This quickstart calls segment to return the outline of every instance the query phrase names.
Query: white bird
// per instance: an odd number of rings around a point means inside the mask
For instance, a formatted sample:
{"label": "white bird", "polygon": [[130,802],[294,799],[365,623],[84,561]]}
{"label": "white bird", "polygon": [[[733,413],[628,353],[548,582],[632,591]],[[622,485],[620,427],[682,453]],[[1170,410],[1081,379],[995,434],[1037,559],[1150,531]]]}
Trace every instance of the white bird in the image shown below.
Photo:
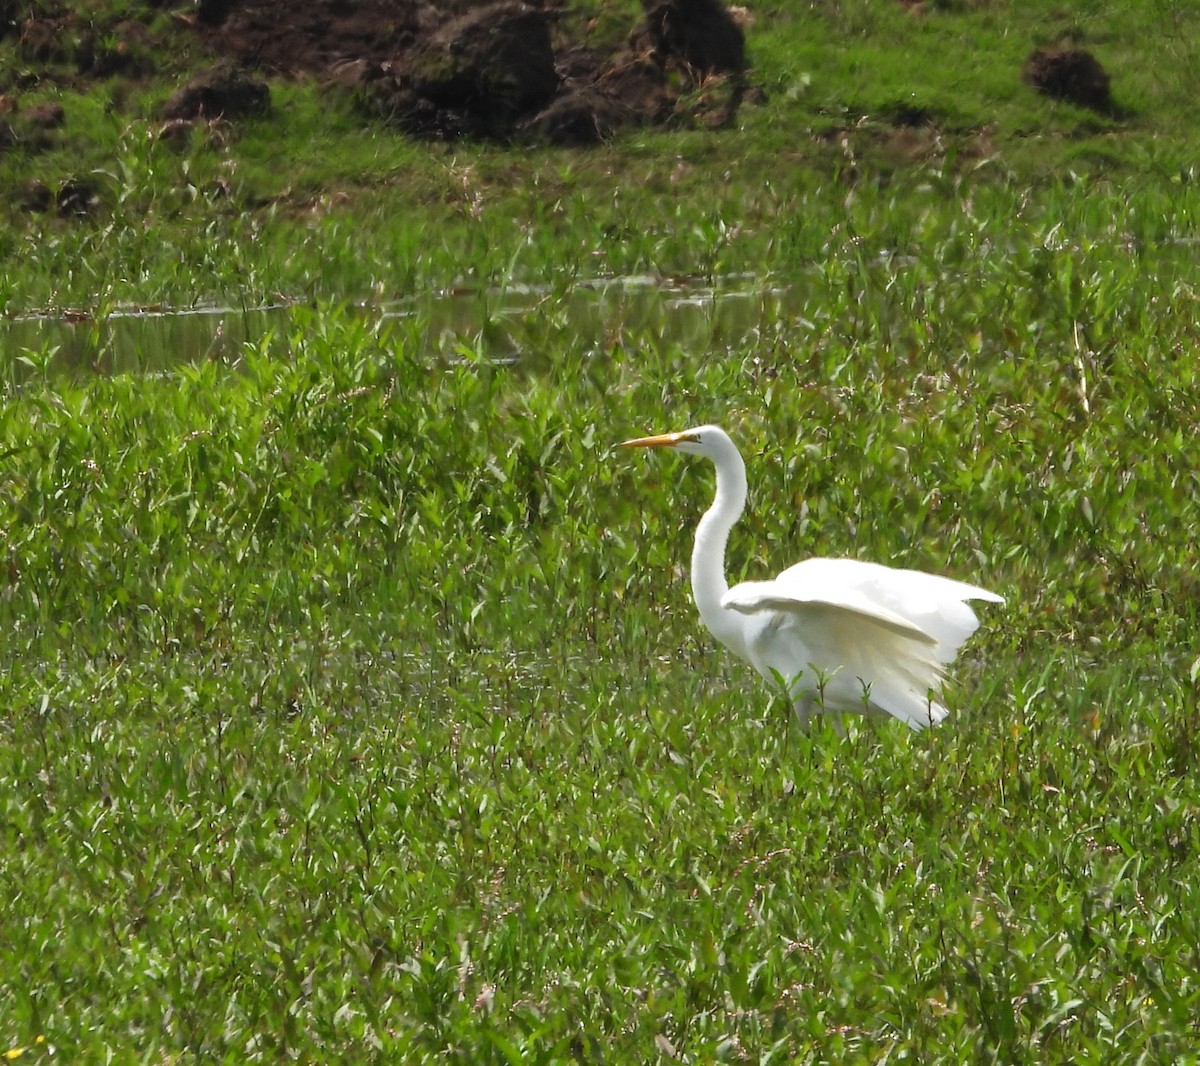
{"label": "white bird", "polygon": [[949,664],[979,623],[968,599],[1004,603],[1002,597],[979,587],[936,575],[850,559],[810,558],[787,569],[773,581],[748,581],[729,588],[723,569],[728,535],[743,511],[748,491],[744,463],[736,445],[719,426],[707,425],[688,430],[624,441],[619,447],[665,447],[711,459],[716,469],[716,498],[697,526],[691,565],[692,594],[703,622],[718,641],[751,664],[769,683],[785,685],[803,727],[812,713],[890,714],[917,731],[943,720],[949,712],[937,699]]}

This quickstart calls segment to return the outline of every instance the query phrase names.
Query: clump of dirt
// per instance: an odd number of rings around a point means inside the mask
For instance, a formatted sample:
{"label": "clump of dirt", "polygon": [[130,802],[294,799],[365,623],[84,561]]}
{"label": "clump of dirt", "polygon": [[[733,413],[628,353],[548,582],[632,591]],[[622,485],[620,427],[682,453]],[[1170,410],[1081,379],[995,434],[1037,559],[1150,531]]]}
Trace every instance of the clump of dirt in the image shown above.
{"label": "clump of dirt", "polygon": [[645,22],[635,33],[635,40],[641,37],[650,42],[654,55],[662,65],[678,64],[694,76],[729,74],[744,74],[746,67],[745,49],[742,31],[730,12],[717,0],[656,0],[643,4],[646,13]]}
{"label": "clump of dirt", "polygon": [[406,132],[450,137],[463,135],[497,138],[509,137],[526,116],[537,114],[554,100],[560,81],[546,13],[520,2],[498,2],[457,17],[418,39],[406,52],[402,64],[393,60],[370,81],[370,96],[377,110],[394,119]]}
{"label": "clump of dirt", "polygon": [[266,83],[240,69],[233,63],[226,60],[190,80],[172,94],[161,109],[161,116],[168,121],[205,118],[232,118],[266,112],[270,105],[270,90]]}
{"label": "clump of dirt", "polygon": [[590,144],[626,126],[706,119],[714,124],[730,123],[744,97],[747,67],[743,31],[720,0],[642,0],[645,16],[624,41],[604,48],[580,36],[578,27],[558,8],[521,0],[432,4],[414,0],[324,0],[300,6],[286,0],[217,0],[202,6],[193,26],[210,50],[264,70],[282,74],[314,73],[355,89],[365,109],[413,135],[443,138],[474,137],[504,140],[530,134],[557,143]]}
{"label": "clump of dirt", "polygon": [[56,141],[55,131],[61,130],[66,121],[65,111],[61,105],[51,102],[40,103],[21,109],[19,94],[2,94],[0,98],[0,113],[8,116],[0,121],[0,155],[9,150],[18,150],[27,154],[35,154],[52,146]]}
{"label": "clump of dirt", "polygon": [[1102,112],[1113,111],[1113,104],[1109,76],[1095,57],[1083,48],[1038,48],[1029,56],[1024,69],[1024,79],[1036,90],[1054,98],[1067,101]]}

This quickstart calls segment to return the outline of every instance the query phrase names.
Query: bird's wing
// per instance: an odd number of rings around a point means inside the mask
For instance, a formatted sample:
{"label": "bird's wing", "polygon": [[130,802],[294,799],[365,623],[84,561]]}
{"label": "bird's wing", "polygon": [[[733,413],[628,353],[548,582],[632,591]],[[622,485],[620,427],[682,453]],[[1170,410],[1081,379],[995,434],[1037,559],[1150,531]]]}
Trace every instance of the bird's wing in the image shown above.
{"label": "bird's wing", "polygon": [[931,646],[938,643],[937,639],[913,622],[887,607],[873,601],[865,593],[853,587],[836,588],[831,585],[811,590],[777,580],[743,582],[729,590],[722,599],[721,605],[744,614],[752,614],[763,611],[802,614],[819,607],[833,612],[866,619],[895,633]]}
{"label": "bird's wing", "polygon": [[748,633],[747,648],[751,663],[769,680],[781,680],[791,687],[793,698],[806,703],[818,699],[822,710],[862,713],[866,710],[889,714],[918,731],[946,717],[946,709],[933,698],[945,678],[936,639],[900,618],[874,606],[868,611],[844,604],[764,595],[752,585],[772,583],[749,583],[732,591],[729,600],[747,604],[756,600],[762,605],[750,615],[764,620]]}
{"label": "bird's wing", "polygon": [[911,600],[916,607],[931,601],[957,600],[962,601],[975,599],[1003,603],[1005,598],[978,586],[939,575],[916,570],[892,568],[882,564],[853,559],[816,557],[807,559],[784,570],[776,580],[789,584],[801,584],[821,589],[827,585],[858,587],[886,598]]}
{"label": "bird's wing", "polygon": [[947,663],[953,660],[959,648],[978,627],[978,619],[967,601],[974,599],[1002,603],[1003,597],[974,585],[919,571],[893,568],[860,560],[812,558],[792,566],[779,575],[775,584],[810,599],[837,599],[851,589],[875,605],[901,617],[937,640],[939,660]]}

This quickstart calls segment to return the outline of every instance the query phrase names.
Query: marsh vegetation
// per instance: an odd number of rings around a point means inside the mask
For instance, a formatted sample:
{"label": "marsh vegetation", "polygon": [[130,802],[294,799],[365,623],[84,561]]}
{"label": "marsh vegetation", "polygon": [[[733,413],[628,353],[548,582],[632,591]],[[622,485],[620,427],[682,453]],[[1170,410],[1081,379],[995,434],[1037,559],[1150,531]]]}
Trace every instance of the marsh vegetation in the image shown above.
{"label": "marsh vegetation", "polygon": [[[83,217],[12,208],[0,239],[4,314],[71,317],[76,366],[55,359],[63,337],[27,332],[3,351],[0,466],[0,1045],[19,1061],[532,1061],[986,1062],[1185,1061],[1200,1044],[1198,713],[1198,196],[1190,113],[1196,17],[1140,5],[1081,5],[1050,17],[983,4],[764,6],[747,32],[753,76],[766,92],[731,128],[633,132],[589,151],[403,140],[306,80],[272,80],[273,115],[196,127],[180,147],[159,141],[153,113],[175,79],[65,81],[50,70],[20,93],[61,102],[72,137],[0,155],[3,188],[87,176],[97,197]],[[918,736],[899,725],[800,734],[744,665],[717,651],[694,620],[685,574],[692,527],[712,491],[705,469],[612,453],[621,438],[711,421],[735,431],[754,471],[752,499],[730,545],[730,579],[770,575],[807,554],[846,555],[945,573],[1004,593],[960,663],[947,722]],[[152,373],[126,371],[113,310],[287,303],[279,320]],[[631,276],[703,292],[736,283],[757,308],[745,328],[702,313],[681,337],[629,312],[580,330],[579,294]],[[1101,115],[1036,96],[1019,78],[1028,51],[1069,33],[1104,57],[1122,113]],[[438,324],[430,293],[467,292],[469,320]],[[906,127],[887,109],[911,98],[935,119]],[[182,48],[157,69],[202,60]]]}

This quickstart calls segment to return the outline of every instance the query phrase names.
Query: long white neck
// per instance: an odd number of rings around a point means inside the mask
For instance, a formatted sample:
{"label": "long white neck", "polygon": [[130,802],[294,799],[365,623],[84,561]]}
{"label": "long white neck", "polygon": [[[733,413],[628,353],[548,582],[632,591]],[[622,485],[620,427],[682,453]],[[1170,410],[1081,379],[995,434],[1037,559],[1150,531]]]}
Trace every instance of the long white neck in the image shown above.
{"label": "long white neck", "polygon": [[723,446],[712,456],[716,472],[716,490],[714,502],[701,518],[696,531],[691,566],[691,577],[694,600],[704,623],[718,640],[739,654],[744,655],[741,618],[732,610],[721,607],[721,599],[729,588],[725,575],[725,552],[729,533],[743,511],[747,493],[747,484],[744,463],[733,442],[726,437],[727,448]]}

